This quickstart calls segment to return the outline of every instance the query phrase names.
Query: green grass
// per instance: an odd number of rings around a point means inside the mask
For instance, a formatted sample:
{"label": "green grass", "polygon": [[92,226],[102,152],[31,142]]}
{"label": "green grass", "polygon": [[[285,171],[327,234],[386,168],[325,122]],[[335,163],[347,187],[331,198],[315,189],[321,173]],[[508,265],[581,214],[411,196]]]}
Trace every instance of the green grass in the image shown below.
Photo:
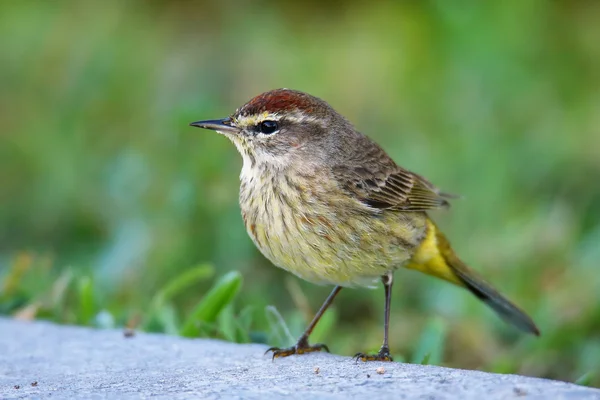
{"label": "green grass", "polygon": [[[462,257],[532,315],[542,330],[541,339],[526,337],[506,326],[467,292],[409,271],[398,271],[392,305],[391,346],[395,359],[553,378],[600,386],[600,276],[597,272],[600,255],[600,141],[598,111],[600,87],[600,4],[595,2],[542,1],[460,2],[293,3],[265,2],[83,2],[65,1],[0,2],[0,123],[0,314],[103,327],[113,326],[284,346],[301,332],[330,290],[301,282],[268,264],[245,234],[237,203],[240,156],[224,138],[188,127],[190,121],[225,116],[252,96],[277,86],[300,89],[322,97],[382,145],[402,165],[424,175],[445,190],[464,196],[450,210],[433,215]],[[349,355],[381,346],[383,290],[343,290],[314,339],[328,343],[333,352]]]}

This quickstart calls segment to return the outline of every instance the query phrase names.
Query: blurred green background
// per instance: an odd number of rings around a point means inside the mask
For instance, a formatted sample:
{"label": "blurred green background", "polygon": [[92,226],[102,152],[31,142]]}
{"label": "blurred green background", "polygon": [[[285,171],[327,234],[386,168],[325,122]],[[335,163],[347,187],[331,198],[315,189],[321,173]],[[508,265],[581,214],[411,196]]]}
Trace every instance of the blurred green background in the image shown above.
{"label": "blurred green background", "polygon": [[[547,377],[600,386],[600,45],[600,1],[541,1],[278,2],[274,1],[4,1],[0,3],[0,136],[0,313],[24,319],[45,318],[64,323],[112,326],[289,346],[331,289],[307,284],[270,265],[256,250],[244,230],[237,201],[240,156],[224,137],[187,126],[193,120],[224,117],[256,94],[278,87],[298,88],[325,99],[388,150],[401,165],[424,175],[445,190],[465,196],[449,210],[433,214],[463,258],[533,316],[543,333],[539,339],[524,336],[502,322],[467,292],[410,271],[397,271],[392,313],[391,347],[397,360]],[[343,291],[315,336],[339,355],[378,349],[382,339],[383,289]]]}

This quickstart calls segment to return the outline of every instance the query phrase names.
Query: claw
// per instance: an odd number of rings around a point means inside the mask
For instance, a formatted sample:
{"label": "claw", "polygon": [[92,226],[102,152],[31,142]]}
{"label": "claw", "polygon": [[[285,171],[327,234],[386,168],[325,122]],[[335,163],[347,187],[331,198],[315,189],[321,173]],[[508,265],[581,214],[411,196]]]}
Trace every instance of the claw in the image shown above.
{"label": "claw", "polygon": [[280,350],[280,348],[276,347],[272,347],[268,349],[267,349],[264,354],[265,355],[270,352],[272,351],[274,352]]}
{"label": "claw", "polygon": [[298,348],[298,354],[302,354],[312,352],[320,351],[324,350],[328,353],[330,353],[328,346],[322,343],[317,344],[306,347],[302,347]]}

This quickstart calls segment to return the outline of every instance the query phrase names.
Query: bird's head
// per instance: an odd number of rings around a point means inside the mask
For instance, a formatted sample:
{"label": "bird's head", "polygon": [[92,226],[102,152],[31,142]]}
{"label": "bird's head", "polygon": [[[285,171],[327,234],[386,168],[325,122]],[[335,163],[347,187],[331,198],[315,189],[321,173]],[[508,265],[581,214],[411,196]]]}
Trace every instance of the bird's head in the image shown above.
{"label": "bird's head", "polygon": [[228,137],[236,146],[246,162],[253,164],[268,164],[283,167],[300,159],[307,161],[314,157],[322,158],[327,156],[325,149],[331,148],[331,137],[338,132],[346,131],[350,124],[327,103],[321,99],[302,92],[288,89],[277,89],[266,92],[255,97],[234,112],[231,116],[221,119],[192,122],[191,126],[214,130]]}

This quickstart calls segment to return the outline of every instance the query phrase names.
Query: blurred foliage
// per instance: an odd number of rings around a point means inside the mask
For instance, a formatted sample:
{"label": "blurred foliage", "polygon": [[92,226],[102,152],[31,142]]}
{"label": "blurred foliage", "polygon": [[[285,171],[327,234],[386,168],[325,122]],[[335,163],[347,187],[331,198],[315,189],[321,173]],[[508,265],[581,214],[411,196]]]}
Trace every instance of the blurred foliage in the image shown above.
{"label": "blurred foliage", "polygon": [[[273,267],[258,253],[244,231],[237,203],[240,157],[224,137],[188,127],[190,120],[224,117],[257,93],[281,86],[300,89],[323,98],[383,145],[400,164],[426,176],[443,189],[464,195],[449,212],[434,213],[461,256],[532,314],[543,332],[540,339],[525,337],[503,323],[465,291],[408,271],[398,271],[393,303],[391,347],[397,359],[569,380],[599,386],[600,354],[600,76],[600,1],[379,1],[375,2],[175,1],[31,1],[0,2],[0,138],[0,312],[23,318],[47,318],[66,323],[132,327],[154,331],[206,334],[236,341],[268,341],[273,345],[290,344],[288,336],[298,336],[330,288],[315,287]],[[319,335],[334,352],[348,355],[380,347],[383,291],[343,290]],[[283,323],[288,334],[275,333]]]}

